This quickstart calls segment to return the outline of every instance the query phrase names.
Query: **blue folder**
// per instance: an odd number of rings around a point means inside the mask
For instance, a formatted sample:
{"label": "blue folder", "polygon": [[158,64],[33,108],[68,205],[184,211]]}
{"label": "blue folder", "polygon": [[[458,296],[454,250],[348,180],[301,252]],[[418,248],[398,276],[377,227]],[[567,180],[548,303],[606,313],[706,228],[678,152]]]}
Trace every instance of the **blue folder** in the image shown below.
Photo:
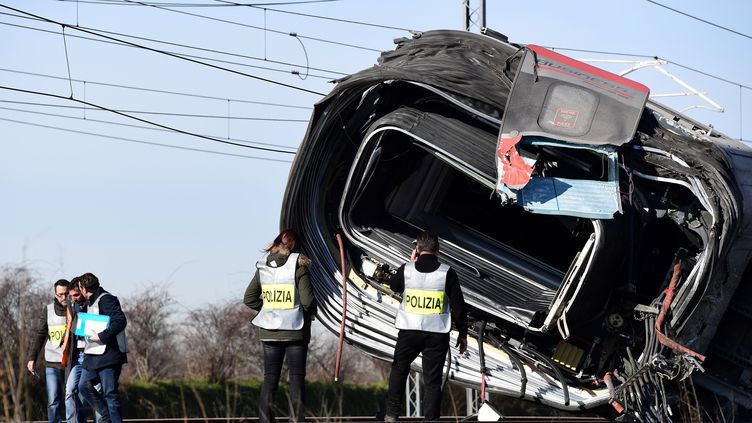
{"label": "blue folder", "polygon": [[100,332],[109,326],[110,317],[106,315],[83,313],[79,313],[77,316],[78,321],[75,330],[75,335],[88,338],[92,336],[91,330],[87,330],[87,326],[102,327],[102,329],[95,332],[99,333]]}

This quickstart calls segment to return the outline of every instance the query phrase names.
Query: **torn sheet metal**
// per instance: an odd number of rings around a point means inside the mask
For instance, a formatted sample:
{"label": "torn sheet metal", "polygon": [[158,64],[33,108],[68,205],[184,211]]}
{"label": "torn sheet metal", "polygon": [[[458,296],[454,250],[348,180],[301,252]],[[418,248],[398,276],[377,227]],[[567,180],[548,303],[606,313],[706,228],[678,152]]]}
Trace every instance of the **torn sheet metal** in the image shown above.
{"label": "torn sheet metal", "polygon": [[[530,45],[522,51],[522,63],[518,68],[507,103],[500,133],[496,157],[497,167],[497,192],[504,202],[515,199],[528,210],[538,213],[555,214],[595,218],[608,218],[621,209],[618,194],[618,180],[614,178],[605,183],[594,181],[535,177],[535,159],[523,159],[519,149],[530,136],[538,136],[579,145],[600,146],[605,145],[618,146],[631,141],[650,91],[646,86],[534,45]],[[611,167],[616,162],[615,153],[608,158]],[[523,199],[517,198],[517,191],[529,185],[522,193]]]}

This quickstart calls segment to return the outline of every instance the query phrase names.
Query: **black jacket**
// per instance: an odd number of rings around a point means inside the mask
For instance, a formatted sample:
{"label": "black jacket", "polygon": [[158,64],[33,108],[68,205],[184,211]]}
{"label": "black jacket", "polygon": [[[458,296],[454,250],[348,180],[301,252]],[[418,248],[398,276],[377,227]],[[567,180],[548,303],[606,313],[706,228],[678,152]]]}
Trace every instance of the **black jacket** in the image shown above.
{"label": "black jacket", "polygon": [[[49,336],[47,320],[47,305],[45,305],[40,316],[36,320],[30,346],[28,361],[37,361],[40,352],[44,347]],[[61,316],[66,316],[66,307],[62,305],[55,299],[53,299],[54,309],[56,315]],[[47,363],[46,367],[62,368],[61,363]]]}
{"label": "black jacket", "polygon": [[[308,267],[310,263],[308,259],[301,255],[296,266],[295,278],[296,288],[299,292],[304,318],[304,327],[300,330],[270,330],[259,328],[259,335],[261,340],[266,341],[310,341],[311,333],[311,323],[312,317],[316,312],[316,304],[315,299],[310,281]],[[244,299],[244,304],[250,308],[257,311],[261,310],[263,303],[261,296],[261,286],[260,281],[259,272],[257,269],[245,292]],[[288,255],[279,253],[269,254],[267,261],[267,265],[271,265],[271,262],[276,262],[278,266],[283,266],[287,261]]]}
{"label": "black jacket", "polygon": [[[447,278],[445,291],[449,299],[451,312],[452,321],[457,329],[461,338],[467,336],[467,317],[465,307],[464,298],[456,272],[450,268],[447,274]],[[423,273],[429,273],[438,269],[440,264],[436,255],[430,254],[424,254],[419,256],[415,263],[416,271]],[[404,266],[403,264],[389,281],[390,288],[396,293],[400,293],[404,291],[405,286],[404,277]]]}
{"label": "black jacket", "polygon": [[[118,298],[112,295],[109,295],[102,298],[99,302],[99,314],[109,316],[110,320],[108,328],[98,334],[102,343],[106,344],[105,352],[101,355],[84,354],[83,368],[90,370],[94,370],[121,365],[127,362],[127,357],[126,353],[121,352],[118,346],[116,337],[118,333],[124,331],[127,324],[127,319],[121,308]],[[100,286],[89,299],[88,306],[90,307],[105,291]]]}

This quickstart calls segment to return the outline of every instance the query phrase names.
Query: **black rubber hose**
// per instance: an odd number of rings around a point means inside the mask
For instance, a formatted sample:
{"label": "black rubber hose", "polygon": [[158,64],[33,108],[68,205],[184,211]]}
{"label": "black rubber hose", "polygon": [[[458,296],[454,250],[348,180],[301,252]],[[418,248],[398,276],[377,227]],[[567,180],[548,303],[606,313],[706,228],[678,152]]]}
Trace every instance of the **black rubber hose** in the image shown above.
{"label": "black rubber hose", "polygon": [[563,390],[565,400],[564,405],[568,407],[570,400],[569,395],[568,386],[561,372],[554,362],[544,355],[525,344],[521,344],[521,348],[530,353],[538,359],[543,362],[553,371],[560,382]]}
{"label": "black rubber hose", "polygon": [[478,336],[479,353],[480,367],[480,371],[482,375],[486,374],[485,356],[484,349],[484,335],[485,329],[487,322],[483,320],[480,325]]}
{"label": "black rubber hose", "polygon": [[495,344],[505,353],[509,356],[511,361],[518,367],[520,374],[520,398],[525,398],[526,386],[527,382],[526,371],[522,362],[518,356],[508,344],[492,337],[488,335],[488,339]]}

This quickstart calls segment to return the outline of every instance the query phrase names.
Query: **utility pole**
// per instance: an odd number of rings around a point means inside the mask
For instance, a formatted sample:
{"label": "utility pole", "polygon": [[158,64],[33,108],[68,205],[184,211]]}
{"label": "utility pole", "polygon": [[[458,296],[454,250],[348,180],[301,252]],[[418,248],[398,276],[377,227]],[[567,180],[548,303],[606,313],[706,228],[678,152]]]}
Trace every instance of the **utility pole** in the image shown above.
{"label": "utility pole", "polygon": [[470,31],[471,20],[470,17],[470,0],[463,0],[463,2],[464,22],[463,23],[465,32],[466,31]]}
{"label": "utility pole", "polygon": [[480,0],[479,12],[480,16],[480,32],[484,31],[487,25],[486,24],[486,0]]}
{"label": "utility pole", "polygon": [[472,17],[475,13],[475,12],[471,10],[470,0],[463,0],[463,10],[464,20],[463,24],[466,31],[470,31],[472,24],[476,23],[479,27],[479,32],[486,28],[486,0],[479,0],[480,4],[477,10],[479,16],[480,22],[475,22]]}

